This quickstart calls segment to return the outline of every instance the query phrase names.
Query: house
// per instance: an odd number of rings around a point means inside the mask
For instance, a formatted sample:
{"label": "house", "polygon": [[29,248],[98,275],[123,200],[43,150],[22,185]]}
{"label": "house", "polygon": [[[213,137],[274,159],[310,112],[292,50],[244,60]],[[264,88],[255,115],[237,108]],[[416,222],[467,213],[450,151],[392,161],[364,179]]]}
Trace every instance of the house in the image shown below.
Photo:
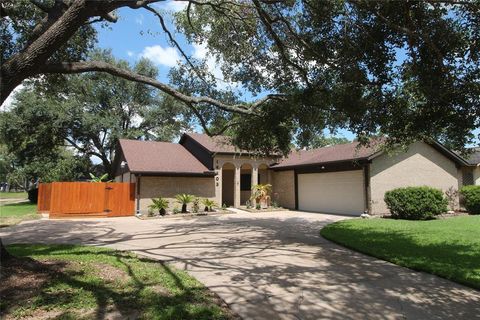
{"label": "house", "polygon": [[466,157],[466,161],[469,165],[463,169],[463,178],[464,184],[475,185],[480,185],[480,148],[472,148],[469,153]]}
{"label": "house", "polygon": [[316,149],[292,152],[287,158],[264,157],[260,158],[246,151],[239,150],[229,143],[227,138],[222,136],[212,137],[196,133],[185,133],[177,143],[120,140],[116,161],[116,181],[136,182],[137,212],[146,212],[152,198],[161,196],[170,200],[171,207],[175,206],[174,195],[181,193],[187,193],[206,198],[228,206],[239,207],[249,200],[251,186],[258,183],[272,183],[272,200],[287,208],[306,211],[358,215],[366,211],[372,214],[380,214],[389,212],[383,200],[385,192],[398,187],[427,185],[445,190],[452,187],[456,189],[473,182],[468,180],[469,172],[479,181],[477,157],[469,162],[437,142],[416,142],[407,149],[389,153],[382,151],[379,145],[362,146],[355,142]]}

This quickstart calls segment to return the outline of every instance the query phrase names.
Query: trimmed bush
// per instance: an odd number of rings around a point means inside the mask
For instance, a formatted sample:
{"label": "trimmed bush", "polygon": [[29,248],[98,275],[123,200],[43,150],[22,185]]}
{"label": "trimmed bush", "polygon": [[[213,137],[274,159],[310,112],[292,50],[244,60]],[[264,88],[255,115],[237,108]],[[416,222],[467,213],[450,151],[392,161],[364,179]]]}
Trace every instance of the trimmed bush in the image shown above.
{"label": "trimmed bush", "polygon": [[476,186],[472,185],[470,186],[465,186],[461,188],[460,192],[464,199],[464,204],[467,211],[472,214],[480,214],[480,186]]}
{"label": "trimmed bush", "polygon": [[439,214],[445,213],[448,210],[447,207],[448,202],[441,190],[425,186],[420,187],[409,187],[393,189],[385,193],[384,200],[391,213],[393,218],[412,220],[421,220],[430,219]]}
{"label": "trimmed bush", "polygon": [[27,191],[28,195],[28,199],[31,203],[36,204],[38,203],[38,188],[34,188]]}

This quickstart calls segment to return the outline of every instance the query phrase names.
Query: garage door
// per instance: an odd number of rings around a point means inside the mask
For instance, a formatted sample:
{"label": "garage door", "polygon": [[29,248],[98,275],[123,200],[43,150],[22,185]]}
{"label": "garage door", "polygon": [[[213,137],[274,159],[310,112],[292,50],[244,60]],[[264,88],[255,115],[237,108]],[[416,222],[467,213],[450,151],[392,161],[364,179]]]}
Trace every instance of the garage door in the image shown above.
{"label": "garage door", "polygon": [[354,215],[358,215],[364,212],[364,197],[363,170],[355,170],[353,171],[348,171],[325,173],[318,173],[298,174],[298,210],[328,213],[333,213]]}

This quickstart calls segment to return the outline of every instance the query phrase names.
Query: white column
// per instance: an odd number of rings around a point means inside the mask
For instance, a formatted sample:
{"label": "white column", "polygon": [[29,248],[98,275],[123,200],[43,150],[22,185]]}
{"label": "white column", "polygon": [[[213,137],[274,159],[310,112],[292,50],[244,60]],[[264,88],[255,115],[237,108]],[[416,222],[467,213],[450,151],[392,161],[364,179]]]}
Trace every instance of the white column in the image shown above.
{"label": "white column", "polygon": [[[252,167],[251,182],[251,186],[253,187],[254,185],[258,184],[258,167],[254,164]],[[256,200],[254,199],[252,199],[252,205],[255,209],[256,204]]]}
{"label": "white column", "polygon": [[215,201],[217,204],[217,205],[221,207],[223,205],[222,192],[222,175],[223,171],[222,167],[217,168],[219,169],[215,169],[215,172],[216,174],[214,178],[215,188]]}
{"label": "white column", "polygon": [[241,169],[240,164],[235,164],[234,186],[234,207],[238,208],[239,206],[240,208],[240,199],[241,195],[240,190],[240,181]]}

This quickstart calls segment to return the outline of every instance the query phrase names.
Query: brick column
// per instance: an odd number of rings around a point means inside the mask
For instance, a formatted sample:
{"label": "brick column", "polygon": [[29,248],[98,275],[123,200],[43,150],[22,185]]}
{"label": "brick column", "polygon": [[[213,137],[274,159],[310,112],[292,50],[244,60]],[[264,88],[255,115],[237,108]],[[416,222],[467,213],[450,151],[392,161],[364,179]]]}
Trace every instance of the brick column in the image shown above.
{"label": "brick column", "polygon": [[[252,166],[251,184],[252,187],[257,184],[258,184],[258,167],[255,165]],[[255,199],[252,199],[252,205],[255,209],[256,203]]]}
{"label": "brick column", "polygon": [[240,182],[241,168],[239,164],[237,164],[235,165],[234,184],[234,207],[238,208],[239,206],[240,208],[240,199],[241,195],[240,190]]}

